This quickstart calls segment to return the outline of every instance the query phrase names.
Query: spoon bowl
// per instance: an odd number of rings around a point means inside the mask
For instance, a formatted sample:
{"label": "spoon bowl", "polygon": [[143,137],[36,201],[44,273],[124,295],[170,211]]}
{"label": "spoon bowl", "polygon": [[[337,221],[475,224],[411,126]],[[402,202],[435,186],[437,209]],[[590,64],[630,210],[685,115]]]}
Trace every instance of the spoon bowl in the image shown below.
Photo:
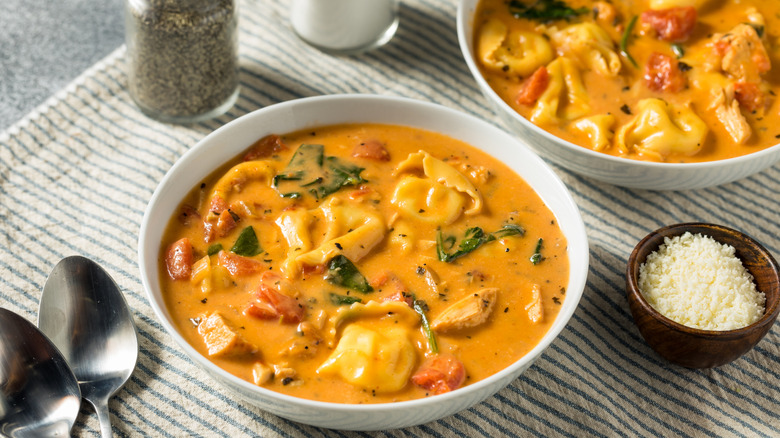
{"label": "spoon bowl", "polygon": [[78,415],[81,400],[79,387],[74,375],[63,356],[51,342],[29,321],[9,310],[0,308],[0,436],[19,437],[67,437]]}
{"label": "spoon bowl", "polygon": [[128,380],[136,366],[138,355],[138,345],[136,328],[126,302],[118,286],[106,271],[93,261],[80,256],[71,256],[60,261],[51,272],[44,287],[40,303],[38,326],[60,350],[75,374],[83,397],[93,405],[100,421],[102,437],[112,436],[108,406],[108,401]]}

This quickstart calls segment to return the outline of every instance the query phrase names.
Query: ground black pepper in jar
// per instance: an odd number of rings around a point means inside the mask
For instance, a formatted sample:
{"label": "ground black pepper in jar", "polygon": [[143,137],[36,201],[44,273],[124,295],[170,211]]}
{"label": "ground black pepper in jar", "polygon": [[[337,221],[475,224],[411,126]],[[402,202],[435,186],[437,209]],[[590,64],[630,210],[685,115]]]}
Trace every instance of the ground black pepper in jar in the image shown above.
{"label": "ground black pepper in jar", "polygon": [[182,123],[196,122],[221,115],[233,106],[238,94],[237,39],[237,13],[235,0],[126,0],[126,37],[129,91],[135,102],[143,112],[151,117],[165,122]]}

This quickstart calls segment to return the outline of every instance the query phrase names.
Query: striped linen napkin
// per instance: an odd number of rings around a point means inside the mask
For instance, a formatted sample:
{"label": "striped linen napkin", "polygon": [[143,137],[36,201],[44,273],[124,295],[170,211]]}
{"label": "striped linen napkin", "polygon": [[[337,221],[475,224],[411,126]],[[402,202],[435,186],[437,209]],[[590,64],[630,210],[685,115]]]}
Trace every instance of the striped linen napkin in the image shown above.
{"label": "striped linen napkin", "polygon": [[[754,350],[732,364],[711,370],[689,370],[673,366],[660,359],[641,338],[629,312],[624,289],[625,261],[636,243],[651,230],[677,222],[708,221],[739,229],[760,240],[774,255],[780,255],[780,166],[776,165],[756,176],[715,188],[681,192],[655,192],[626,189],[596,182],[553,166],[570,189],[583,214],[591,245],[591,273],[581,304],[567,328],[535,364],[508,387],[477,406],[442,420],[413,428],[369,434],[323,430],[285,420],[235,400],[184,356],[157,322],[142,290],[136,261],[138,232],[143,212],[157,184],[178,157],[212,130],[252,110],[299,97],[339,93],[370,93],[402,96],[435,102],[498,123],[484,101],[460,54],[455,29],[455,1],[409,0],[402,3],[400,30],[388,46],[357,57],[330,57],[302,43],[290,30],[285,0],[248,1],[242,4],[240,34],[241,96],[231,112],[213,121],[190,126],[170,126],[148,119],[136,109],[127,93],[124,48],[117,50],[36,111],[0,135],[0,304],[35,322],[41,289],[51,268],[64,256],[79,254],[95,259],[114,276],[130,304],[139,329],[141,353],[136,373],[110,403],[114,432],[119,436],[432,436],[436,437],[561,436],[777,436],[780,430],[780,327],[776,326]],[[92,409],[85,406],[72,433],[75,437],[97,436],[100,429]]]}

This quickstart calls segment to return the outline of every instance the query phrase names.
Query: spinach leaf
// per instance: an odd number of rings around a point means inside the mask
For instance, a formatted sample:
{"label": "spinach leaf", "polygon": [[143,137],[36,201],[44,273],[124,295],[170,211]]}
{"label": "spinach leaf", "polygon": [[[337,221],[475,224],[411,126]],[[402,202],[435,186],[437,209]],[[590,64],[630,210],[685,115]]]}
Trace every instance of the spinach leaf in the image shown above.
{"label": "spinach leaf", "polygon": [[629,60],[634,67],[638,69],[638,64],[628,51],[629,39],[639,16],[633,16],[629,22],[622,36],[620,43],[620,53]]}
{"label": "spinach leaf", "polygon": [[558,0],[538,0],[532,3],[527,4],[519,0],[513,0],[509,2],[510,13],[516,18],[522,18],[544,22],[563,19],[567,20],[590,11],[590,9],[586,7],[575,9],[568,6],[564,1]]}
{"label": "spinach leaf", "polygon": [[242,230],[230,251],[238,255],[250,257],[259,254],[262,250],[261,248],[255,232],[252,226],[248,226]]}
{"label": "spinach leaf", "polygon": [[424,300],[418,300],[414,294],[412,295],[413,301],[413,309],[421,316],[421,323],[425,336],[426,336],[431,353],[436,354],[439,352],[438,345],[434,332],[431,328],[426,314],[427,306]]}
{"label": "spinach leaf", "polygon": [[273,180],[273,185],[282,197],[298,198],[307,192],[319,200],[337,191],[344,186],[357,185],[366,181],[359,174],[365,169],[335,157],[324,155],[324,146],[315,144],[303,144],[297,150],[283,172],[276,175]]}
{"label": "spinach leaf", "polygon": [[451,262],[460,257],[472,252],[484,244],[493,241],[497,239],[514,235],[524,235],[524,229],[518,225],[512,224],[506,224],[500,229],[492,233],[487,234],[479,227],[473,227],[466,230],[463,238],[455,251],[451,253],[447,252],[453,249],[457,239],[453,236],[443,237],[440,228],[437,232],[437,255],[440,261],[447,262]]}
{"label": "spinach leaf", "polygon": [[334,293],[330,293],[329,295],[331,303],[338,306],[345,305],[350,305],[354,303],[361,303],[362,301],[360,298],[351,296]]}
{"label": "spinach leaf", "polygon": [[542,238],[539,238],[533,254],[530,258],[531,263],[535,265],[541,262],[543,259],[541,252],[543,240]]}
{"label": "spinach leaf", "polygon": [[211,256],[216,254],[223,250],[223,246],[221,243],[217,243],[209,246],[207,250],[207,255]]}
{"label": "spinach leaf", "polygon": [[368,283],[366,279],[349,259],[342,255],[337,255],[328,262],[328,269],[324,278],[332,284],[364,293],[372,292],[373,288]]}

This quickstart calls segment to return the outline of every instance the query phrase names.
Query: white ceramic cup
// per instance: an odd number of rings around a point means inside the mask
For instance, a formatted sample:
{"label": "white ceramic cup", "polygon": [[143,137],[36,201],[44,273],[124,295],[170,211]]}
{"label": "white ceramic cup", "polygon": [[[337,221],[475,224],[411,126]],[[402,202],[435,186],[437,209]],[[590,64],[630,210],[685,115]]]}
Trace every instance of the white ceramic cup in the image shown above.
{"label": "white ceramic cup", "polygon": [[293,30],[305,42],[327,53],[342,55],[358,54],[381,46],[391,40],[398,27],[398,8],[399,0],[292,0],[290,18]]}

